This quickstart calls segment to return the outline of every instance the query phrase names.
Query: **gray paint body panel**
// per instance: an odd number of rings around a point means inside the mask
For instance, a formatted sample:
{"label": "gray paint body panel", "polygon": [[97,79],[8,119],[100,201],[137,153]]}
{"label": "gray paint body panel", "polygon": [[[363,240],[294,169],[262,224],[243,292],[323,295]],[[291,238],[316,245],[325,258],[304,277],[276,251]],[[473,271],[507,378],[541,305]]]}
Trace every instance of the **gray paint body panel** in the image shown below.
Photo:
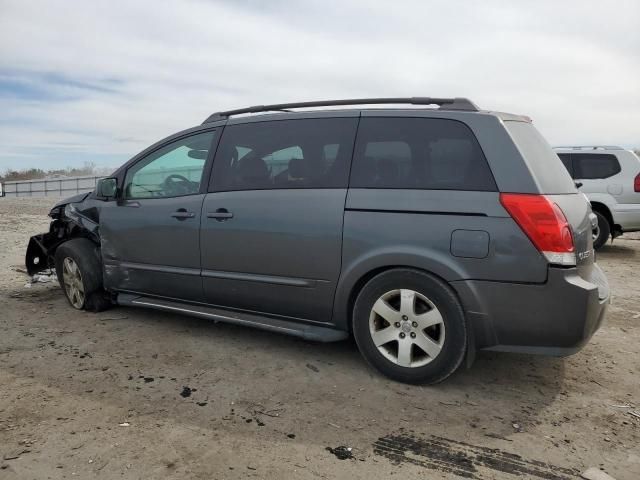
{"label": "gray paint body panel", "polygon": [[456,257],[467,258],[473,258],[482,259],[487,257],[489,253],[490,240],[490,236],[488,232],[481,230],[476,230],[456,229],[451,234],[451,239],[450,250],[452,255]]}
{"label": "gray paint body panel", "polygon": [[[201,236],[202,268],[206,272],[203,280],[206,302],[218,305],[226,305],[329,323],[335,288],[340,272],[343,213],[346,189],[290,189],[286,190],[258,190],[208,193],[204,203]],[[223,208],[234,214],[232,218],[222,221],[206,217],[207,213]],[[242,275],[228,276],[218,272],[235,272]]]}
{"label": "gray paint body panel", "polygon": [[[342,258],[342,271],[334,305],[334,322],[343,329],[348,327],[350,293],[362,278],[372,271],[396,266],[411,267],[426,270],[449,282],[467,279],[483,279],[504,282],[544,283],[547,277],[547,263],[518,226],[506,213],[500,204],[497,192],[350,189],[348,194],[344,222]],[[450,253],[452,231],[461,229],[487,231],[491,240],[486,258],[457,258]],[[358,210],[366,205],[369,210]]]}
{"label": "gray paint body panel", "polygon": [[354,209],[396,211],[410,211],[430,213],[461,213],[466,214],[509,218],[508,214],[499,202],[499,194],[495,192],[482,192],[447,190],[378,189],[360,189],[350,188],[346,206],[347,210]]}
{"label": "gray paint body panel", "polygon": [[[469,299],[474,298],[477,303],[467,310],[468,320],[474,329],[479,347],[505,351],[515,351],[525,353],[544,353],[558,355],[569,355],[585,345],[601,324],[608,304],[608,285],[599,267],[595,266],[591,276],[586,279],[579,275],[576,268],[565,269],[549,268],[549,281],[538,285],[473,280],[459,281],[451,284],[462,298]],[[599,292],[602,287],[606,292]]]}
{"label": "gray paint body panel", "polygon": [[[204,195],[200,194],[173,198],[159,198],[120,202],[105,202],[100,214],[100,231],[104,266],[105,286],[110,289],[135,291],[200,302],[203,298],[200,270],[199,240],[200,216]],[[176,219],[170,215],[180,208],[194,213],[194,217],[182,220]]]}

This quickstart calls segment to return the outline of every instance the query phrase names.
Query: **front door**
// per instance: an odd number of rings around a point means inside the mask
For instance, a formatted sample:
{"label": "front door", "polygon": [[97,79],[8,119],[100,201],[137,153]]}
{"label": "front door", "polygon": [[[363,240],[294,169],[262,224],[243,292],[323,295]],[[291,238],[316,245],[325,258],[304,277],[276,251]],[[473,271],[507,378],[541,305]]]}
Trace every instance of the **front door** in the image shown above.
{"label": "front door", "polygon": [[349,166],[358,118],[321,118],[242,123],[226,126],[214,162],[211,192],[204,199],[201,236],[202,266],[204,293],[208,303],[241,309],[320,322],[330,322],[334,295],[341,265],[342,227]]}
{"label": "front door", "polygon": [[201,214],[206,189],[201,186],[204,169],[216,131],[207,131],[173,141],[142,158],[127,170],[121,195],[117,202],[107,203],[100,213],[100,229],[106,287],[116,290],[135,292],[193,301],[202,301],[202,283],[200,275],[200,260],[199,233]]}

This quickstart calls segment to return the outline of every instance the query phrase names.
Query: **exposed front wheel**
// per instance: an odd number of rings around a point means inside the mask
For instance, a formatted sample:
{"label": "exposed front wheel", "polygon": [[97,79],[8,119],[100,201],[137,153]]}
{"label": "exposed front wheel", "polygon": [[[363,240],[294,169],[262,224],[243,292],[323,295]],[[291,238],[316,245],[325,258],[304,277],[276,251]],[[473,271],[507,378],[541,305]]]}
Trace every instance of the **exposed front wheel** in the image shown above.
{"label": "exposed front wheel", "polygon": [[62,264],[62,273],[63,279],[62,286],[71,305],[78,309],[83,309],[85,302],[85,290],[80,269],[75,261],[72,257],[65,257]]}
{"label": "exposed front wheel", "polygon": [[86,238],[76,238],[63,243],[57,250],[55,256],[56,273],[60,284],[70,304],[75,308],[80,310],[101,311],[109,307],[110,303],[103,289],[102,276],[102,270],[99,250],[96,245]]}
{"label": "exposed front wheel", "polygon": [[455,371],[462,361],[466,348],[466,329],[463,311],[455,295],[447,285],[433,276],[422,272],[405,269],[394,269],[376,276],[363,287],[355,303],[353,322],[354,335],[359,348],[366,360],[385,375],[395,380],[411,383],[436,383],[443,380]]}

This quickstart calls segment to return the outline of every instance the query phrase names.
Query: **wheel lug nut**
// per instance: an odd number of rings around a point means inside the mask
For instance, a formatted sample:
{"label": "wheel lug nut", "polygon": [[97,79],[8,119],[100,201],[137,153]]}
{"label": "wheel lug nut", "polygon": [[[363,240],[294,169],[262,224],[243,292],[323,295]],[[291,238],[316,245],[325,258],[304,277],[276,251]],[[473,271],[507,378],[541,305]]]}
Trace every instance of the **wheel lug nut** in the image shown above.
{"label": "wheel lug nut", "polygon": [[412,325],[415,329],[416,328],[418,327],[418,323],[414,321],[413,323],[412,321]]}
{"label": "wheel lug nut", "polygon": [[411,338],[416,338],[416,334],[415,332],[411,332],[410,334]]}
{"label": "wheel lug nut", "polygon": [[402,319],[406,321],[407,319],[408,321],[408,317],[406,315],[402,315]]}
{"label": "wheel lug nut", "polygon": [[399,335],[400,338],[403,339],[404,339],[406,335],[405,334],[404,332],[401,332]]}
{"label": "wheel lug nut", "polygon": [[400,322],[395,322],[395,324],[394,324],[396,328],[399,328],[400,326]]}

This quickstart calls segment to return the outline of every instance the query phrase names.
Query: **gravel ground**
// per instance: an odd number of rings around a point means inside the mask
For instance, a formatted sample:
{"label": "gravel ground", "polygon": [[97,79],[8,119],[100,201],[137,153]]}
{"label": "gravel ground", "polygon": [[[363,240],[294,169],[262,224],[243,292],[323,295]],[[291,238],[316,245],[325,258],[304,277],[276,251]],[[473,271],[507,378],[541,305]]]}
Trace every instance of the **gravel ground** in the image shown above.
{"label": "gravel ground", "polygon": [[352,341],[323,345],[245,328],[151,311],[118,307],[98,314],[75,311],[68,305],[56,283],[36,283],[27,288],[28,277],[21,271],[27,239],[48,227],[47,211],[55,199],[5,199],[0,199],[0,463],[0,479],[83,478],[270,478],[431,478],[513,479],[517,477],[551,479],[577,478],[588,466],[600,467],[619,480],[640,479],[640,335],[637,325],[640,320],[640,236],[619,238],[597,256],[609,278],[614,296],[607,322],[582,352],[565,359],[481,352],[473,368],[461,370],[443,384],[433,387],[416,387],[391,382],[366,367]]}

